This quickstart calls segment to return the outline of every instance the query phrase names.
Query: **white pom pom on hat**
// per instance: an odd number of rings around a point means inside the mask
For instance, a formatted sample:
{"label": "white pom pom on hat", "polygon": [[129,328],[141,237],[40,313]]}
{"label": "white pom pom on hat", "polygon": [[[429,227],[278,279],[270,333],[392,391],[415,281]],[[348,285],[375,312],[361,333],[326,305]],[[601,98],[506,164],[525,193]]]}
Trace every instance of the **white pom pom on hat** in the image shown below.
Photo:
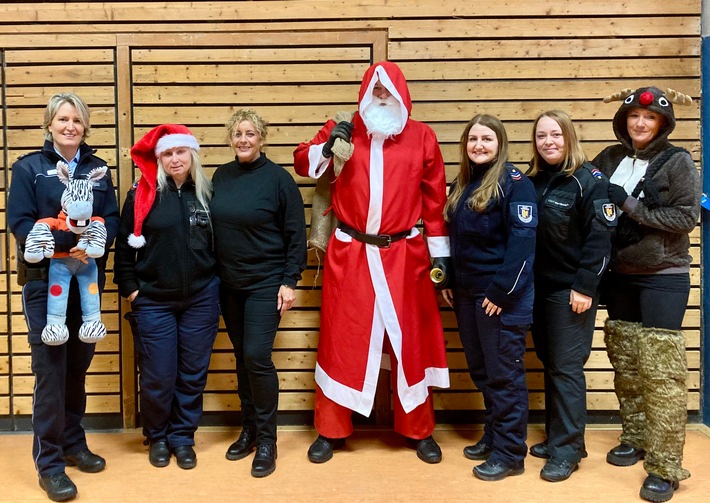
{"label": "white pom pom on hat", "polygon": [[129,245],[134,248],[140,248],[145,246],[145,238],[142,234],[142,225],[151,208],[155,198],[157,181],[157,159],[164,150],[179,147],[189,147],[196,151],[200,149],[199,142],[186,126],[178,124],[165,124],[156,127],[149,131],[131,148],[130,153],[135,164],[141,172],[141,177],[136,188],[134,204],[134,230],[128,239]]}

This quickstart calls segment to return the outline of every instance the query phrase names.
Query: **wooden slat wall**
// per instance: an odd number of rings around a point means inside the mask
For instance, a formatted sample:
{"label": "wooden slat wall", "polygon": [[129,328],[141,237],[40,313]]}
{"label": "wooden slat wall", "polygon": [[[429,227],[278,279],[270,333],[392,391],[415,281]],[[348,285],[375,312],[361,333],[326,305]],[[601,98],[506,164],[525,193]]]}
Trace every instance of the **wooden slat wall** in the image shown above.
{"label": "wooden slat wall", "polygon": [[[253,106],[272,124],[267,153],[275,161],[292,171],[292,150],[339,109],[354,109],[360,77],[372,58],[388,57],[402,66],[414,101],[413,117],[431,125],[437,131],[451,181],[458,167],[457,141],[464,124],[477,112],[494,113],[505,122],[511,142],[511,159],[522,166],[530,156],[529,138],[532,118],[544,109],[561,108],[573,115],[589,158],[615,141],[610,122],[619,104],[604,105],[601,98],[622,88],[653,84],[700,97],[700,0],[556,1],[501,0],[492,11],[485,2],[444,5],[430,1],[355,1],[342,4],[328,0],[278,1],[265,0],[249,2],[171,2],[167,9],[164,2],[0,2],[0,56],[5,60],[1,143],[5,173],[15,156],[36,148],[42,136],[38,127],[46,100],[55,90],[74,89],[91,103],[95,128],[91,143],[110,164],[122,199],[134,176],[127,152],[134,139],[156,124],[173,121],[188,124],[203,144],[202,158],[210,171],[232,157],[224,142],[223,124],[236,107]],[[283,320],[274,355],[281,381],[281,410],[309,412],[313,404],[313,369],[318,335],[320,292],[316,258],[311,254],[295,307]],[[101,344],[89,378],[90,411],[122,415],[125,424],[131,426],[136,407],[131,338],[118,313],[122,305],[111,283],[104,298],[104,319],[112,335]],[[8,298],[0,313],[0,417],[30,411],[32,381],[19,293],[12,272],[0,275],[0,289]],[[436,392],[436,407],[443,411],[481,410],[482,402],[467,374],[453,312],[442,307],[452,380],[452,389]],[[692,293],[684,324],[688,345],[690,412],[700,409],[700,232],[693,232]],[[222,329],[215,345],[205,402],[207,412],[239,410],[230,344]],[[606,314],[599,312],[591,359],[587,365],[589,408],[594,411],[613,411],[618,407],[600,329]],[[676,107],[678,124],[673,141],[689,149],[700,163],[698,100],[690,107]],[[543,408],[541,367],[529,341],[526,362],[532,410]],[[314,185],[296,176],[305,198],[307,219]],[[4,219],[4,198],[0,198],[0,218]],[[13,249],[5,233],[4,246]]]}

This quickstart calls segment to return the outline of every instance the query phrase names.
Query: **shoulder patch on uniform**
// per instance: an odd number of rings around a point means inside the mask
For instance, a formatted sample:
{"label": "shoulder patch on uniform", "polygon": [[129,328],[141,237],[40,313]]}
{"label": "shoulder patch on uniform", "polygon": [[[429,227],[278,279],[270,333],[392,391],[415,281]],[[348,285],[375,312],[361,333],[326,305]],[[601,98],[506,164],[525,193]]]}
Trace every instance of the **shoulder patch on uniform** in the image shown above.
{"label": "shoulder patch on uniform", "polygon": [[511,169],[510,174],[511,179],[515,181],[518,181],[522,179],[522,173],[518,170],[514,168],[515,169]]}
{"label": "shoulder patch on uniform", "polygon": [[612,222],[616,219],[616,205],[613,203],[605,203],[602,205],[603,215],[607,221]]}
{"label": "shoulder patch on uniform", "polygon": [[32,155],[40,154],[42,152],[40,151],[32,151],[34,152],[29,152],[21,155],[17,157],[17,160],[19,160]]}
{"label": "shoulder patch on uniform", "polygon": [[519,220],[523,223],[531,223],[533,216],[533,209],[532,205],[528,204],[517,204],[517,216]]}
{"label": "shoulder patch on uniform", "polygon": [[591,171],[593,177],[597,180],[601,180],[603,179],[603,175],[599,169],[597,168],[593,168]]}

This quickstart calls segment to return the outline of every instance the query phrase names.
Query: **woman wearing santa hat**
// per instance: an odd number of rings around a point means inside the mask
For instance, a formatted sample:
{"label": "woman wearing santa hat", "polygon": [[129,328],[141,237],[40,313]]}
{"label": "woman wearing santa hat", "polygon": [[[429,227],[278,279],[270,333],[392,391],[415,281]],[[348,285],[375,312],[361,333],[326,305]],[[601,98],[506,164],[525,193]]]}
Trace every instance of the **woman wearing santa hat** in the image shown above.
{"label": "woman wearing santa hat", "polygon": [[143,175],[127,196],[122,212],[115,253],[114,281],[118,285],[120,294],[131,302],[132,311],[126,315],[132,328],[140,373],[140,412],[151,464],[157,467],[168,466],[172,452],[180,469],[195,468],[194,434],[202,414],[202,400],[212,348],[219,324],[219,280],[216,276],[216,263],[213,252],[212,226],[209,205],[212,191],[209,179],[205,176],[198,156],[199,144],[188,128],[182,125],[166,124],[152,129],[131,148],[131,157]]}
{"label": "woman wearing santa hat", "polygon": [[227,331],[234,348],[238,388],[242,414],[242,431],[239,438],[227,450],[226,457],[230,460],[243,459],[256,449],[251,471],[253,477],[269,476],[276,468],[277,417],[279,386],[278,376],[272,358],[273,345],[281,318],[292,306],[296,297],[295,288],[307,261],[306,230],[303,201],[297,184],[288,172],[268,159],[261,150],[267,135],[266,122],[253,110],[237,110],[226,124],[228,141],[236,155],[234,160],[218,168],[213,176],[214,196],[211,202],[215,231],[215,246],[221,281],[221,307]]}

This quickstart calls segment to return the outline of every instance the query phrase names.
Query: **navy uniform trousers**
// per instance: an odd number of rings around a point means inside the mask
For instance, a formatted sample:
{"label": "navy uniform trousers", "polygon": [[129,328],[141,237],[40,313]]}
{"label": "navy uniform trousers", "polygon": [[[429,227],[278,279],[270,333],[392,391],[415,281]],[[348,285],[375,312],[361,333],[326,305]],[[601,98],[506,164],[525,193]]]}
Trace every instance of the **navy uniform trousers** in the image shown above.
{"label": "navy uniform trousers", "polygon": [[211,354],[219,323],[219,279],[215,277],[203,290],[184,300],[168,301],[162,300],[158,301],[138,295],[132,304],[132,311],[126,314],[132,328],[140,372],[140,412],[144,435],[151,442],[166,441],[171,448],[194,445],[194,435],[203,412],[203,393],[206,383]]}
{"label": "navy uniform trousers", "polygon": [[46,324],[48,288],[48,281],[36,280],[29,281],[23,288],[23,308],[28,328],[32,371],[35,377],[32,414],[33,438],[33,457],[39,477],[47,477],[65,472],[64,456],[82,451],[87,449],[85,433],[81,424],[86,408],[85,377],[94,355],[95,345],[82,342],[78,339],[78,332],[82,322],[81,313],[81,303],[76,279],[73,277],[70,289],[66,322],[71,336],[66,343],[58,346],[48,346],[41,341],[41,332]]}
{"label": "navy uniform trousers", "polygon": [[485,293],[457,287],[454,293],[454,308],[457,318],[460,336],[471,378],[483,395],[486,414],[483,436],[480,440],[494,449],[489,460],[514,469],[522,468],[527,451],[528,392],[525,377],[524,359],[527,333],[534,295],[534,291],[531,287],[510,312],[503,311],[497,316],[488,316],[482,306]]}

